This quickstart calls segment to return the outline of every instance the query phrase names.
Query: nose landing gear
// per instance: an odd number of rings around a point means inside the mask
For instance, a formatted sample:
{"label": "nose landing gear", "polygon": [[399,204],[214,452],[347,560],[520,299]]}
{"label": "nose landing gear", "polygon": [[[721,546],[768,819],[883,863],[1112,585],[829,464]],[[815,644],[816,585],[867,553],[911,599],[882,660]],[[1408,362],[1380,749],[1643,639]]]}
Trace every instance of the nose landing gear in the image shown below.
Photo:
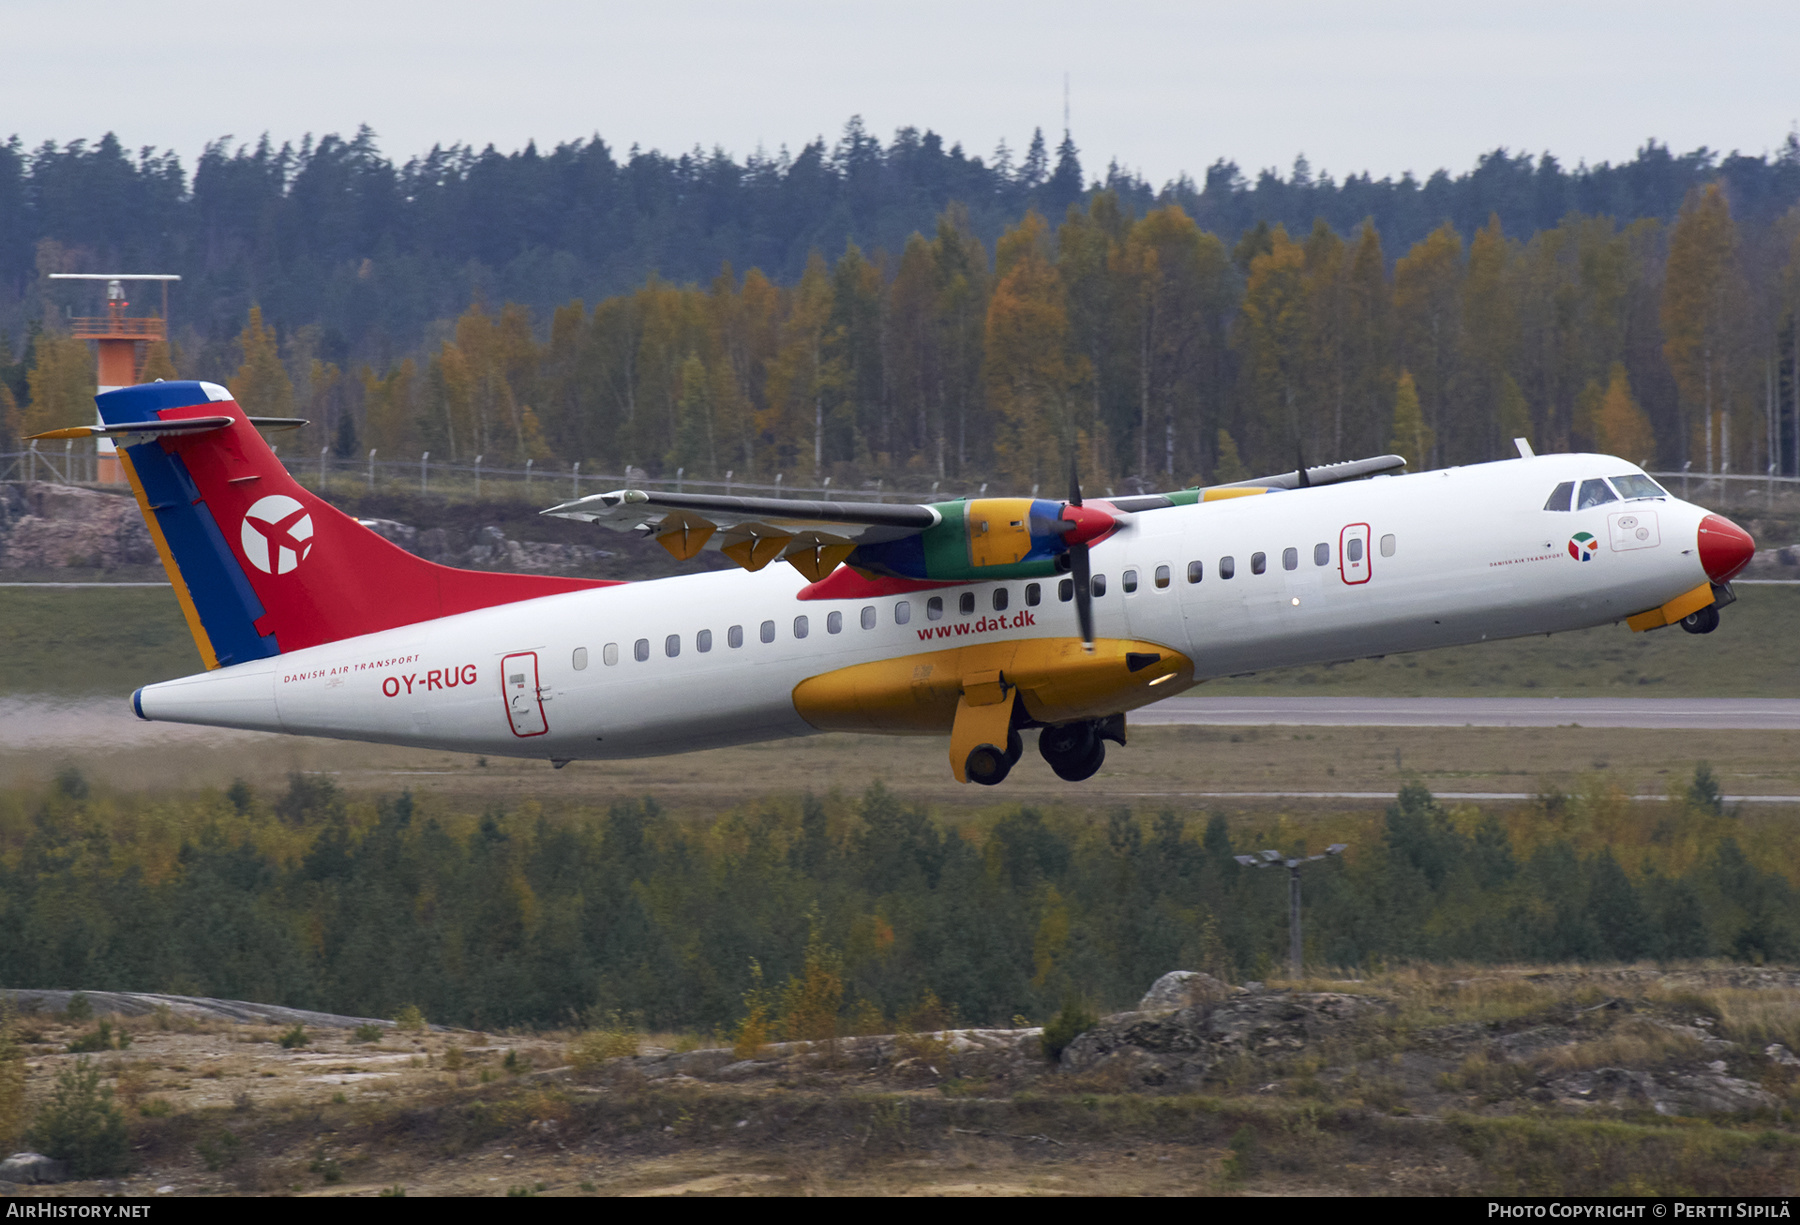
{"label": "nose landing gear", "polygon": [[1709,605],[1682,618],[1680,624],[1684,631],[1693,634],[1709,634],[1719,627],[1720,615],[1717,605]]}

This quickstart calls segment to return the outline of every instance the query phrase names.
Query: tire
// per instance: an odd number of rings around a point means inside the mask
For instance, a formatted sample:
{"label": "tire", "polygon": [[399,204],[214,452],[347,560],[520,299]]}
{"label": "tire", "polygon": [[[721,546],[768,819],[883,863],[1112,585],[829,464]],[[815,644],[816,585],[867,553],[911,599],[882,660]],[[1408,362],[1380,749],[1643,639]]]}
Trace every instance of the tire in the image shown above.
{"label": "tire", "polygon": [[1710,605],[1682,618],[1680,624],[1685,631],[1694,634],[1708,634],[1717,629],[1720,622],[1720,615],[1717,607]]}
{"label": "tire", "polygon": [[985,786],[993,786],[1003,781],[1010,772],[1012,762],[1003,750],[991,744],[976,745],[966,760],[965,771],[970,781]]}
{"label": "tire", "polygon": [[1092,722],[1084,721],[1045,728],[1039,735],[1039,752],[1058,777],[1066,781],[1082,781],[1092,776],[1104,761],[1105,745],[1097,736]]}
{"label": "tire", "polygon": [[1088,755],[1079,761],[1060,765],[1052,762],[1052,769],[1063,781],[1076,782],[1085,781],[1096,773],[1104,762],[1106,755],[1106,747],[1104,742],[1096,738]]}

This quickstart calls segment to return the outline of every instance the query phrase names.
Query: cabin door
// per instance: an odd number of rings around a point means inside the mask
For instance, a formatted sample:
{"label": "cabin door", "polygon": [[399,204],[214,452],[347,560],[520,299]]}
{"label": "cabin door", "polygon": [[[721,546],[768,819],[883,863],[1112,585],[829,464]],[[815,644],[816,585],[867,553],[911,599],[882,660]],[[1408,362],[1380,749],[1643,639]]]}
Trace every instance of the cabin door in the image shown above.
{"label": "cabin door", "polygon": [[504,656],[501,672],[509,722],[515,736],[527,737],[545,734],[548,730],[538,678],[538,660],[535,652],[523,652]]}

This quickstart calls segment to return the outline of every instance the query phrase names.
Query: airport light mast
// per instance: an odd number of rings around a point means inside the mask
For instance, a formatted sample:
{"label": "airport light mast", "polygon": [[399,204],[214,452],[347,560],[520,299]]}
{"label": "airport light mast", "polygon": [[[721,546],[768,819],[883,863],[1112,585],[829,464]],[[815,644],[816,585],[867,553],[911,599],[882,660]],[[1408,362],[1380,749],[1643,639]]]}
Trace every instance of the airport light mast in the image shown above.
{"label": "airport light mast", "polygon": [[[139,383],[149,343],[167,340],[168,284],[182,278],[172,274],[108,274],[49,273],[50,280],[106,281],[106,314],[72,318],[72,337],[97,342],[97,394]],[[162,315],[130,317],[124,287],[125,282],[160,282],[162,286]],[[97,439],[96,483],[123,484],[123,474],[112,440]]]}
{"label": "airport light mast", "polygon": [[1289,876],[1290,977],[1297,980],[1302,976],[1301,884],[1300,871],[1301,865],[1340,855],[1349,844],[1331,844],[1323,854],[1304,857],[1285,857],[1277,851],[1264,850],[1259,855],[1237,855],[1233,857],[1243,866],[1259,869],[1276,866],[1286,867]]}

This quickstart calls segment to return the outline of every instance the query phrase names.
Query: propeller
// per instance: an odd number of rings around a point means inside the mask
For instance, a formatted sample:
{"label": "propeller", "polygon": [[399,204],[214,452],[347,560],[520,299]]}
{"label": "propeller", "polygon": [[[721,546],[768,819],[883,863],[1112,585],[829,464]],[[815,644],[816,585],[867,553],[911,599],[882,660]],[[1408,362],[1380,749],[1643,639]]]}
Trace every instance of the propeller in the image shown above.
{"label": "propeller", "polygon": [[1079,626],[1084,648],[1090,655],[1094,649],[1094,640],[1090,554],[1088,540],[1092,538],[1093,519],[1103,517],[1110,523],[1110,517],[1091,512],[1080,514],[1083,508],[1076,457],[1072,451],[1070,467],[1070,497],[1063,515],[1068,528],[1063,537],[1069,544],[1070,571]]}

